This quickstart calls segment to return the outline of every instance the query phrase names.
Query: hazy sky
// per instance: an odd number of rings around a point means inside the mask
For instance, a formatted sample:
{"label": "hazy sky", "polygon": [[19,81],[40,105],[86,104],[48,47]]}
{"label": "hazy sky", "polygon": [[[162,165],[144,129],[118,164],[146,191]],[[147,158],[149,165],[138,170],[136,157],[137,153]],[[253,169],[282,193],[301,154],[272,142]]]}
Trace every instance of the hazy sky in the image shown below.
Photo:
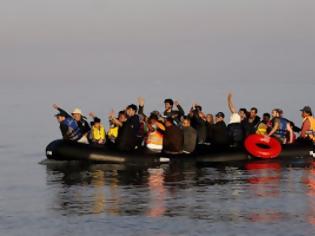
{"label": "hazy sky", "polygon": [[[0,0],[0,56],[1,86],[0,104],[31,104],[49,111],[51,103],[57,102],[71,109],[76,106],[81,106],[87,112],[92,109],[104,115],[113,107],[123,106],[131,102],[139,95],[145,96],[149,108],[162,108],[160,101],[166,96],[171,96],[181,101],[187,110],[193,100],[202,103],[207,111],[226,110],[225,96],[228,91],[235,91],[236,103],[249,107],[256,104],[262,112],[281,106],[292,113],[307,103],[314,107],[315,75],[315,0],[26,0]],[[298,120],[298,114],[291,115]]]}

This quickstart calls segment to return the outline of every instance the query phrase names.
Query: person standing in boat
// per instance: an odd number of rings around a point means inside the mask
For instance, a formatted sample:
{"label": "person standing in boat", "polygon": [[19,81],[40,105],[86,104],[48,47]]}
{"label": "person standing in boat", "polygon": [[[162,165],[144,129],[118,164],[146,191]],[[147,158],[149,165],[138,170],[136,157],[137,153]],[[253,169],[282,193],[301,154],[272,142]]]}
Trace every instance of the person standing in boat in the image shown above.
{"label": "person standing in boat", "polygon": [[188,154],[194,152],[195,149],[197,144],[198,137],[198,133],[195,128],[192,127],[190,118],[188,116],[184,116],[182,120],[182,127],[184,139],[183,148],[183,153]]}
{"label": "person standing in boat", "polygon": [[212,114],[207,114],[206,116],[206,120],[207,136],[206,143],[209,144],[211,144],[213,141],[213,132],[214,122],[214,118]]}
{"label": "person standing in boat", "polygon": [[157,114],[155,113],[151,113],[150,118],[149,116],[147,124],[148,130],[147,135],[145,139],[145,144],[148,149],[153,152],[161,152],[163,149],[163,141],[165,133],[165,127],[159,120],[159,118]]}
{"label": "person standing in boat", "polygon": [[223,148],[227,146],[229,142],[228,129],[224,120],[225,116],[226,115],[222,112],[218,112],[215,117],[215,123],[213,127],[213,145],[218,148]]}
{"label": "person standing in boat", "polygon": [[[77,123],[73,118],[73,117],[66,112],[62,110],[60,110],[58,114],[55,115],[55,116],[57,120],[60,125],[60,130],[62,134],[63,139],[66,140],[80,142],[78,141],[82,138],[82,134],[79,127]],[[53,108],[58,110],[58,106],[54,105],[53,104]]]}
{"label": "person standing in boat", "polygon": [[96,117],[95,113],[91,113],[93,112],[89,113],[89,116],[93,118],[93,121],[91,125],[91,130],[89,136],[90,143],[98,145],[104,145],[106,141],[106,134],[104,126],[101,123],[101,119],[97,117]]}
{"label": "person standing in boat", "polygon": [[[184,110],[183,109],[180,105],[178,101],[175,101],[175,102],[171,99],[169,98],[164,100],[165,109],[163,115],[167,118],[172,118],[174,121],[175,125],[179,125],[180,124],[180,120],[185,114]],[[174,104],[178,110],[173,110]]]}
{"label": "person standing in boat", "polygon": [[300,110],[302,112],[301,115],[303,119],[303,123],[302,124],[300,138],[303,140],[311,140],[314,144],[315,142],[315,119],[313,116],[311,108],[312,107],[306,106],[304,108]]}
{"label": "person standing in boat", "polygon": [[111,122],[119,127],[118,136],[116,142],[116,146],[118,150],[125,151],[130,151],[135,149],[137,144],[137,136],[139,131],[140,125],[140,120],[138,115],[136,114],[138,109],[136,105],[135,104],[131,104],[126,108],[126,112],[127,118],[125,122],[122,122],[116,118],[115,119],[115,114],[113,110],[110,114],[110,118]]}
{"label": "person standing in boat", "polygon": [[[111,117],[109,117],[109,124],[110,126],[107,135],[108,140],[107,144],[115,144],[116,140],[118,137],[119,130],[119,126],[113,122]],[[123,110],[118,113],[118,117],[117,118],[120,123],[124,123],[127,119],[127,117],[125,111]]]}
{"label": "person standing in boat", "polygon": [[198,140],[197,139],[198,144],[203,144],[206,142],[207,136],[206,116],[202,111],[202,107],[199,105],[195,103],[194,103],[189,114],[189,117],[191,125],[197,132]]}
{"label": "person standing in boat", "polygon": [[[294,137],[292,128],[289,121],[281,116],[282,110],[278,109],[274,109],[272,112],[272,122],[271,120],[272,126],[271,131],[266,135],[268,136],[272,136],[278,139],[281,143],[285,144],[289,143],[289,144],[293,143],[293,137]],[[289,134],[289,139],[287,138],[287,134]]]}
{"label": "person standing in boat", "polygon": [[165,123],[166,129],[163,141],[163,151],[166,153],[175,154],[179,154],[182,152],[183,148],[184,138],[182,130],[176,125],[174,125],[174,121],[173,118],[169,117],[167,119],[166,117]]}
{"label": "person standing in boat", "polygon": [[241,123],[241,118],[239,114],[237,113],[233,113],[230,118],[230,121],[228,127],[227,125],[229,140],[229,144],[233,147],[241,147],[244,139],[244,134],[243,129]]}
{"label": "person standing in boat", "polygon": [[247,135],[255,134],[258,126],[260,122],[261,118],[257,115],[258,113],[258,109],[256,107],[252,107],[249,112],[248,118],[243,120],[242,122],[244,133],[245,131],[245,137],[249,136]]}
{"label": "person standing in boat", "polygon": [[[81,109],[77,108],[75,108],[71,114],[73,119],[76,121],[78,126],[79,126],[82,136],[79,142],[88,144],[88,135],[90,131],[90,127],[87,121],[85,116],[83,116]],[[54,103],[53,108],[61,112],[68,114],[68,113],[59,106],[55,104]]]}

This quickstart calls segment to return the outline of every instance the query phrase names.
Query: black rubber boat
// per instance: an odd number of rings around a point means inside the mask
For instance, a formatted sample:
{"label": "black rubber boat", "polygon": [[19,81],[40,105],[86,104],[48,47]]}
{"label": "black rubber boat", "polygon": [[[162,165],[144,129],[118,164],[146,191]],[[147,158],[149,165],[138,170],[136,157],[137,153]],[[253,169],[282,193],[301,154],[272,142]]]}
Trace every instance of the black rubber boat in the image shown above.
{"label": "black rubber boat", "polygon": [[[197,151],[191,154],[181,154],[175,155],[163,153],[152,153],[141,149],[130,152],[121,152],[116,150],[112,150],[107,147],[102,147],[60,140],[56,140],[49,144],[46,149],[46,154],[47,158],[52,160],[69,161],[73,160],[103,163],[116,164],[154,164],[167,163],[173,160],[193,160],[200,164],[227,162],[244,161],[255,159],[255,157],[250,156],[245,149],[235,148],[216,149],[210,146],[201,146],[197,148]],[[281,155],[276,159],[289,161],[302,160],[312,161],[315,156],[314,153],[314,147],[309,145],[301,144],[293,144],[289,145],[284,145]]]}

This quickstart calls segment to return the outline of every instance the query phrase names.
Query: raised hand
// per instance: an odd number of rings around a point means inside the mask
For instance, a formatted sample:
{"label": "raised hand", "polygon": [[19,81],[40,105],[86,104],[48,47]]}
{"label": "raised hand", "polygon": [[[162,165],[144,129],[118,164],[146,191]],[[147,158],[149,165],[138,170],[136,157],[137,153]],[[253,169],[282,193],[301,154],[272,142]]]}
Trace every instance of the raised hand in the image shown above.
{"label": "raised hand", "polygon": [[90,112],[89,115],[90,117],[94,118],[96,116],[94,112]]}
{"label": "raised hand", "polygon": [[115,118],[115,110],[114,112],[113,108],[109,114],[109,117],[110,119]]}
{"label": "raised hand", "polygon": [[143,97],[138,97],[137,102],[138,100],[138,105],[142,107],[144,106],[145,101]]}
{"label": "raised hand", "polygon": [[57,104],[53,104],[53,108],[57,110],[59,109],[59,106]]}

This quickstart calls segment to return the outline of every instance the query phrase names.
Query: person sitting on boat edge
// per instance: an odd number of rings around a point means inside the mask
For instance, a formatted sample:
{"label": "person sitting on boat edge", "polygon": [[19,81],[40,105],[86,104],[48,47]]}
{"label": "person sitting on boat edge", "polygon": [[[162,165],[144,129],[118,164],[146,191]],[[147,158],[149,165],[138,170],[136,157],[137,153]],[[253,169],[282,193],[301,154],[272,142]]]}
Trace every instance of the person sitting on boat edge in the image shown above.
{"label": "person sitting on boat edge", "polygon": [[153,113],[152,112],[149,118],[148,117],[148,121],[147,125],[148,129],[147,135],[145,139],[145,145],[150,151],[155,152],[161,152],[163,149],[163,142],[165,131],[166,130],[164,125],[160,122],[159,123],[159,118],[157,114]]}
{"label": "person sitting on boat edge", "polygon": [[[73,119],[76,121],[78,126],[79,126],[82,136],[80,140],[77,142],[88,144],[88,136],[90,129],[90,127],[87,121],[85,116],[82,115],[82,111],[78,108],[75,108],[71,114]],[[68,113],[60,107],[58,105],[54,104],[53,107],[57,110],[61,112]]]}
{"label": "person sitting on boat edge", "polygon": [[[73,117],[66,112],[62,110],[57,114],[55,116],[57,120],[60,125],[60,130],[62,134],[63,139],[66,140],[79,142],[78,141],[81,139],[82,135],[79,127],[77,123],[73,118]],[[54,108],[58,110],[58,106],[57,105],[53,105],[53,109]]]}
{"label": "person sitting on boat edge", "polygon": [[[272,125],[271,131],[266,135],[268,136],[272,136],[276,138],[283,144],[289,144],[293,143],[293,131],[289,121],[281,116],[281,110],[279,109],[273,109],[271,114],[273,118],[272,119],[271,121]],[[287,138],[287,134],[289,134],[289,139]]]}
{"label": "person sitting on boat edge", "polygon": [[195,149],[197,144],[198,137],[198,133],[195,128],[192,127],[190,118],[188,116],[184,116],[182,120],[183,139],[183,153],[188,154],[192,153]]}
{"label": "person sitting on boat edge", "polygon": [[300,110],[301,112],[301,116],[303,119],[303,121],[301,129],[300,138],[306,140],[311,140],[315,145],[315,118],[313,117],[312,110],[310,106],[305,106],[304,108]]}
{"label": "person sitting on boat edge", "polygon": [[91,125],[91,129],[89,135],[89,139],[91,144],[104,145],[106,141],[106,134],[104,126],[101,123],[101,119],[95,116],[95,114],[91,112],[90,114],[89,112],[89,116],[93,118],[93,121]]}
{"label": "person sitting on boat edge", "polygon": [[267,135],[268,133],[268,129],[272,126],[271,123],[271,119],[270,121],[271,115],[268,113],[264,113],[263,116],[262,120],[259,124],[256,131],[256,134],[263,135]]}
{"label": "person sitting on boat edge", "polygon": [[126,121],[122,122],[116,118],[115,119],[115,114],[113,110],[110,114],[110,118],[113,123],[118,126],[119,126],[118,136],[116,140],[116,146],[118,150],[125,151],[130,151],[135,149],[137,144],[137,135],[139,130],[140,124],[139,116],[136,114],[138,109],[136,105],[134,104],[130,104],[126,109],[126,114],[127,118]]}
{"label": "person sitting on boat edge", "polygon": [[163,142],[163,152],[171,154],[178,154],[182,153],[184,140],[183,132],[182,131],[178,126],[174,125],[174,121],[173,118],[169,117],[167,119],[166,117],[165,126],[166,128],[164,137]]}
{"label": "person sitting on boat edge", "polygon": [[[179,125],[181,117],[185,115],[185,113],[183,109],[180,105],[178,101],[175,101],[175,102],[171,99],[169,98],[164,100],[165,109],[163,115],[167,118],[171,117],[174,121],[175,126],[176,125]],[[174,110],[174,105],[176,106],[178,110]]]}

